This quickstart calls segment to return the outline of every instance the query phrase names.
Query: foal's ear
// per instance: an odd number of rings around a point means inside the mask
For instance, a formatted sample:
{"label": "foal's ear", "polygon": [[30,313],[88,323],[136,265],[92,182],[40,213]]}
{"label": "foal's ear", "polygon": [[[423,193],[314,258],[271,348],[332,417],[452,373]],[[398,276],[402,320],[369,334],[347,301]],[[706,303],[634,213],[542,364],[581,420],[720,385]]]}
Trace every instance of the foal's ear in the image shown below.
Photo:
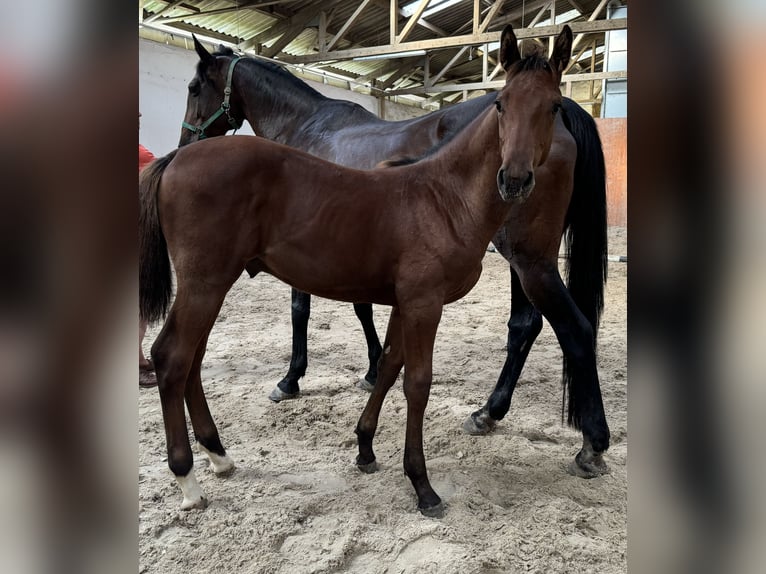
{"label": "foal's ear", "polygon": [[503,68],[507,71],[513,64],[521,59],[521,56],[518,47],[518,42],[512,27],[509,23],[504,29],[501,35],[498,58]]}
{"label": "foal's ear", "polygon": [[567,25],[565,25],[555,42],[552,55],[549,62],[560,77],[566,68],[570,60],[573,37],[571,28]]}
{"label": "foal's ear", "polygon": [[198,40],[194,34],[192,33],[195,50],[199,57],[201,62],[206,65],[214,61],[215,61],[215,57],[210,54],[206,49]]}

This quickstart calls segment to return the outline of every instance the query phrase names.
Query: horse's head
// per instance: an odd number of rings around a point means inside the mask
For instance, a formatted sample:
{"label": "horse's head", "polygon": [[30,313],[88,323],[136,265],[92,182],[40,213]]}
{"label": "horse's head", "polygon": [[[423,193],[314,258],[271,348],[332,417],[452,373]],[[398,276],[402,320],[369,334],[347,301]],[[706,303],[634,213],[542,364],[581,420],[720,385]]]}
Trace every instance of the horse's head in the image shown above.
{"label": "horse's head", "polygon": [[195,49],[200,58],[195,75],[188,86],[187,105],[179,145],[180,147],[206,137],[223,136],[228,130],[240,128],[242,122],[242,116],[236,96],[231,90],[233,70],[238,58],[231,49],[221,46],[212,54],[194,37]]}
{"label": "horse's head", "polygon": [[503,201],[528,197],[535,185],[534,170],[546,160],[552,143],[556,116],[561,106],[562,98],[559,86],[562,74],[568,63],[571,55],[572,33],[569,26],[565,26],[555,42],[551,57],[547,59],[535,53],[522,59],[518,49],[517,40],[511,26],[506,26],[501,36],[499,59],[507,74],[505,86],[498,94],[495,104],[497,109],[502,163],[497,175],[497,184]]}

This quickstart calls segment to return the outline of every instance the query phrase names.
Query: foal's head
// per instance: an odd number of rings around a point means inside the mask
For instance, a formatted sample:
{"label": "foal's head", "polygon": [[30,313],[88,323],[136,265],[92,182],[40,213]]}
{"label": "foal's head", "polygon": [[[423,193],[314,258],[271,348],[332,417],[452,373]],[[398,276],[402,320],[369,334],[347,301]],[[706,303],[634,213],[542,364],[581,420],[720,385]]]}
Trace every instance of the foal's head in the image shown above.
{"label": "foal's head", "polygon": [[179,146],[183,146],[203,138],[223,135],[228,131],[241,125],[242,115],[238,108],[237,96],[233,93],[227,103],[229,107],[223,106],[229,68],[236,57],[232,49],[221,46],[212,54],[194,37],[195,50],[200,58],[195,75],[188,85],[187,106]]}
{"label": "foal's head", "polygon": [[497,109],[502,163],[497,175],[498,188],[503,200],[509,201],[515,198],[526,199],[535,185],[534,170],[546,160],[552,143],[556,116],[561,106],[562,98],[559,86],[562,74],[570,59],[573,32],[566,25],[555,41],[553,52],[549,60],[535,53],[522,59],[518,49],[517,40],[511,26],[506,26],[501,36],[499,59],[507,74],[505,87],[499,92],[495,104]]}

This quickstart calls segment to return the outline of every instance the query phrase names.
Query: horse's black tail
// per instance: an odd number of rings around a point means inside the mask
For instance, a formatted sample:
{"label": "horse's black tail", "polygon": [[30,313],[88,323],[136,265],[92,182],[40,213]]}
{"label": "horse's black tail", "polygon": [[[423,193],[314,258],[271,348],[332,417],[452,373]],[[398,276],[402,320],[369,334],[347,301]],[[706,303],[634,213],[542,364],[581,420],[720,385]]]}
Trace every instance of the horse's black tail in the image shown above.
{"label": "horse's black tail", "polygon": [[164,157],[157,159],[144,169],[139,178],[139,306],[141,319],[152,322],[162,319],[167,312],[172,294],[172,275],[165,237],[160,225],[158,209],[158,191],[163,173],[174,157],[178,150],[175,150]]}
{"label": "horse's black tail", "polygon": [[[567,286],[574,301],[592,327],[594,348],[604,304],[604,287],[607,277],[607,216],[605,163],[601,142],[594,119],[574,101],[565,98],[563,106],[568,127],[577,144],[577,156],[574,174],[574,188],[566,219],[565,234]],[[563,371],[564,403],[569,395],[567,422],[576,428],[580,428],[580,422],[574,414],[580,410],[575,406],[581,394],[573,388],[573,367],[565,358]]]}

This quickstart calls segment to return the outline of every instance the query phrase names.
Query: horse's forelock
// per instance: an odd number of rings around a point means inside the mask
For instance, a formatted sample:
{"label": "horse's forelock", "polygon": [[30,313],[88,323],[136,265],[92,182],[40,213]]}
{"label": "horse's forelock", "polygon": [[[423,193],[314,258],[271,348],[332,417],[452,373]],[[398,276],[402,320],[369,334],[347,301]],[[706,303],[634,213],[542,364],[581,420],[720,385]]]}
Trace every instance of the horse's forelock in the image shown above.
{"label": "horse's forelock", "polygon": [[214,56],[233,56],[234,52],[232,48],[223,45],[219,45],[217,49],[211,54]]}

